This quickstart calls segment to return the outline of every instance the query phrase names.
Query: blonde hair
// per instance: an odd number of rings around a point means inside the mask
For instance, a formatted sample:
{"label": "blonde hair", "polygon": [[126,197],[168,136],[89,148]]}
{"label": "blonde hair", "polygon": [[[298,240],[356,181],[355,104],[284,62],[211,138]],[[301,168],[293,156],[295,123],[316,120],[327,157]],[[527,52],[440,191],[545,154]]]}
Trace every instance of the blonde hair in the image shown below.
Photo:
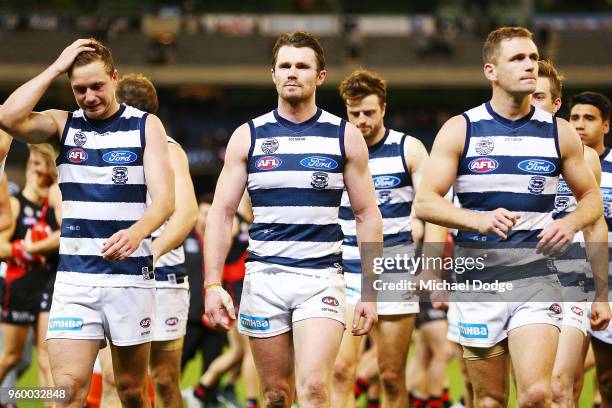
{"label": "blonde hair", "polygon": [[50,144],[44,143],[39,144],[27,144],[31,155],[31,153],[35,152],[41,156],[46,163],[49,176],[54,184],[57,180],[57,168],[55,163],[56,159],[56,153],[54,148]]}

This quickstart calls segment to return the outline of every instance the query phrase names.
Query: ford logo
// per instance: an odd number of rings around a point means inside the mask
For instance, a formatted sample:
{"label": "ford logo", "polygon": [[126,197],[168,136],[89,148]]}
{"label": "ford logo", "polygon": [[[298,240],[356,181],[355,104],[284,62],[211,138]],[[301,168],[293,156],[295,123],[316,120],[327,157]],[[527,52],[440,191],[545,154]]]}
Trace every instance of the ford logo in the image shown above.
{"label": "ford logo", "polygon": [[524,171],[529,173],[542,174],[547,174],[552,173],[556,170],[556,166],[552,163],[546,160],[536,159],[532,159],[528,160],[525,160],[518,163],[518,168]]}
{"label": "ford logo", "polygon": [[304,158],[299,163],[304,167],[312,169],[323,170],[332,170],[338,168],[338,163],[332,159],[324,157],[318,156],[312,156]]}
{"label": "ford logo", "polygon": [[477,173],[486,173],[491,172],[497,169],[499,165],[497,161],[493,159],[489,158],[478,158],[480,159],[475,159],[470,162],[468,166],[471,171]]}
{"label": "ford logo", "polygon": [[400,184],[401,181],[399,177],[393,176],[374,176],[373,179],[375,189],[386,189],[394,187]]}
{"label": "ford logo", "polygon": [[106,163],[117,164],[124,164],[131,163],[137,160],[137,155],[130,151],[124,151],[119,150],[115,151],[112,151],[104,154],[102,158]]}

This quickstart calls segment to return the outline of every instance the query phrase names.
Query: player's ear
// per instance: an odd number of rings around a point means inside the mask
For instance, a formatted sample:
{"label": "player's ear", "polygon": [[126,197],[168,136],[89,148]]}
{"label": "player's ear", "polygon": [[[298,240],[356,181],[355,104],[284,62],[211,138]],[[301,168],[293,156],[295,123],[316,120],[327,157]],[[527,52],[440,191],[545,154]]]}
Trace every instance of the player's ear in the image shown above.
{"label": "player's ear", "polygon": [[495,65],[491,63],[485,63],[483,69],[484,74],[486,78],[490,81],[494,81],[497,80],[497,74]]}
{"label": "player's ear", "polygon": [[561,98],[556,98],[553,102],[553,114],[556,114],[559,110],[562,104]]}
{"label": "player's ear", "polygon": [[325,80],[327,71],[324,69],[322,69],[318,71],[317,76],[317,86],[321,86],[324,81]]}

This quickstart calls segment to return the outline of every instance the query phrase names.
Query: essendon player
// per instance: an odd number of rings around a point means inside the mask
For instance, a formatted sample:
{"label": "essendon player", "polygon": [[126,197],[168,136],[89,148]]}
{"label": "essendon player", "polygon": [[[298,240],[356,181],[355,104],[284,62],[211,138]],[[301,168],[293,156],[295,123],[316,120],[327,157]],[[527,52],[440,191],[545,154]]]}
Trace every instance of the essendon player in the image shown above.
{"label": "essendon player", "polygon": [[29,328],[32,324],[35,329],[40,372],[39,381],[40,386],[51,385],[51,379],[44,336],[47,324],[51,295],[57,267],[57,253],[59,246],[59,225],[61,221],[59,189],[55,183],[57,176],[54,150],[49,144],[29,145],[30,153],[26,169],[26,183],[24,189],[15,197],[11,197],[12,226],[0,234],[0,257],[6,258],[8,265],[2,307],[2,329],[4,342],[0,364],[0,383],[9,370],[15,366],[21,358]]}

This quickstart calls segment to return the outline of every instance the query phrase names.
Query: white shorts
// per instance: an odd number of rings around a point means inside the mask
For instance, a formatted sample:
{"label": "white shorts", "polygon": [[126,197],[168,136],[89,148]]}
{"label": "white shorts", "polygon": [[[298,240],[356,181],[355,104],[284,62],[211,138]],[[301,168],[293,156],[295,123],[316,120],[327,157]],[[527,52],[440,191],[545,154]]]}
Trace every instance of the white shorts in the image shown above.
{"label": "white shorts", "polygon": [[448,308],[446,316],[448,324],[447,339],[452,342],[459,344],[460,342],[460,335],[459,328],[457,307],[455,302],[448,302]]}
{"label": "white shorts", "polygon": [[311,269],[281,267],[276,265],[249,262],[244,280],[242,295],[239,312],[239,324],[238,329],[240,333],[252,337],[272,337],[290,331],[294,322],[312,318],[327,318],[336,320],[345,325],[345,283],[342,274],[328,272]]}
{"label": "white shorts", "polygon": [[[593,337],[603,342],[608,344],[612,344],[612,322],[608,324],[607,328],[605,330],[599,331],[592,330],[590,326],[590,321],[589,322],[589,331]],[[588,306],[588,317],[590,320],[591,311],[591,304],[589,301]],[[612,309],[612,302],[610,302],[610,306]]]}
{"label": "white shorts", "polygon": [[189,290],[184,288],[156,288],[156,296],[155,323],[153,333],[153,341],[163,341],[179,339],[183,337],[186,333],[187,319],[189,307]]}
{"label": "white shorts", "polygon": [[80,339],[103,340],[107,337],[115,346],[127,346],[145,343],[152,341],[153,333],[155,302],[155,288],[121,287],[99,287],[74,285],[60,282],[56,282],[50,311],[47,335],[47,339],[59,338],[66,339]]}
{"label": "white shorts", "polygon": [[[377,311],[378,315],[392,315],[415,314],[419,312],[419,302],[418,300],[405,302],[397,301],[377,301]],[[346,284],[347,304],[355,306],[360,299],[361,301],[361,293],[362,275],[359,273],[345,273],[344,277]],[[416,295],[414,299],[418,299]]]}
{"label": "white shorts", "polygon": [[588,329],[590,325],[588,314],[588,310],[587,308],[588,304],[585,300],[585,302],[563,302],[563,313],[562,326],[573,327],[581,331],[586,336],[588,333]]}
{"label": "white shorts", "polygon": [[[560,328],[563,315],[562,302],[554,301],[561,297],[561,288],[557,277],[553,275],[548,277],[529,278],[511,282],[516,290],[525,298],[546,299],[552,299],[548,301],[534,301],[512,302],[512,294],[508,293],[505,299],[501,294],[494,295],[497,301],[486,301],[492,297],[485,293],[481,298],[473,297],[471,301],[461,301],[456,303],[459,329],[459,341],[461,345],[466,346],[489,348],[508,337],[508,332],[516,328],[532,324],[549,324]],[[458,300],[463,295],[456,292]]]}

